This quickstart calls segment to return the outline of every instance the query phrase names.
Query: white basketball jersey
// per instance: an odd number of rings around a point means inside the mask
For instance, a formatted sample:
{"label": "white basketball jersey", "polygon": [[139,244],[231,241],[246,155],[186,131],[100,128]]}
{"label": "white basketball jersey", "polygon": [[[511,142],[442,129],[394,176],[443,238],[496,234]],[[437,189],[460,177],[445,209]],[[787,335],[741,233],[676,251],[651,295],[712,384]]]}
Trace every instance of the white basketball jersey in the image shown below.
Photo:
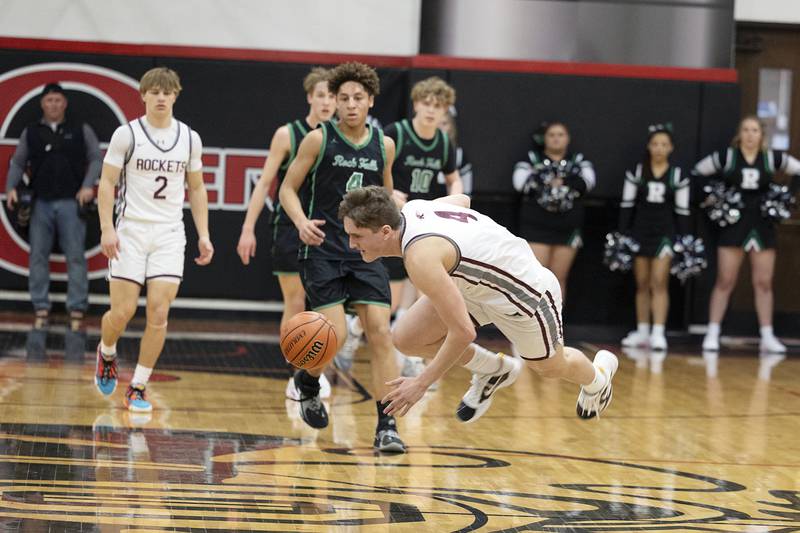
{"label": "white basketball jersey", "polygon": [[133,220],[151,222],[176,222],[182,220],[185,189],[185,179],[192,149],[191,131],[188,126],[174,119],[172,128],[152,132],[148,131],[140,118],[132,121],[128,125],[133,136],[132,145],[133,149],[126,161],[121,174],[119,200],[117,207],[118,216]]}
{"label": "white basketball jersey", "polygon": [[419,200],[409,201],[402,209],[405,225],[401,245],[404,255],[408,246],[416,240],[430,236],[442,236],[453,243],[459,254],[458,263],[450,274],[465,299],[508,310],[509,314],[517,313],[521,305],[527,308],[535,308],[542,294],[535,287],[546,270],[536,258],[527,242],[516,236],[490,218],[473,210],[442,202]]}

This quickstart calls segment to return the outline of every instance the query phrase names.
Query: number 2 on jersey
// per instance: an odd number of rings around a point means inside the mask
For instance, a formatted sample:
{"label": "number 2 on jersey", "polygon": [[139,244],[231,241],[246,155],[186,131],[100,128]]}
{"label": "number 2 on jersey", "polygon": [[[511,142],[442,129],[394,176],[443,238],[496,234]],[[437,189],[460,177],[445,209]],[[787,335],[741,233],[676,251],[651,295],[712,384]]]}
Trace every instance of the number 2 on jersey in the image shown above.
{"label": "number 2 on jersey", "polygon": [[156,182],[162,182],[161,186],[154,192],[153,199],[165,199],[167,197],[161,194],[163,190],[167,187],[168,181],[167,176],[157,176],[155,179]]}
{"label": "number 2 on jersey", "polygon": [[350,192],[352,190],[357,189],[362,187],[363,179],[363,172],[353,172],[346,182],[346,192]]}

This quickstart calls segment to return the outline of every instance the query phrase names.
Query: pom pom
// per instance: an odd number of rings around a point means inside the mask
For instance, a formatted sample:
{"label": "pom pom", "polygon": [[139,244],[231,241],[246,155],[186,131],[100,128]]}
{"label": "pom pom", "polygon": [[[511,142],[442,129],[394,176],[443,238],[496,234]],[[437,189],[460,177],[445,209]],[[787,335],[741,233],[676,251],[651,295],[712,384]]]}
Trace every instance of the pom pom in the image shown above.
{"label": "pom pom", "polygon": [[[537,195],[537,203],[547,211],[556,213],[570,211],[574,206],[574,201],[581,193],[562,183],[567,176],[575,173],[576,166],[565,160],[554,162],[549,159],[544,159],[541,163],[537,164],[529,181],[530,185],[526,184],[526,189],[535,191]],[[554,180],[561,180],[562,184],[555,186],[551,185]],[[581,171],[578,166],[577,172]]]}
{"label": "pom pom", "polygon": [[762,198],[761,209],[761,213],[764,218],[777,222],[791,217],[791,209],[795,207],[795,199],[787,186],[775,183],[771,183],[768,189]]}
{"label": "pom pom", "polygon": [[725,227],[737,223],[741,217],[741,210],[744,206],[740,192],[735,188],[727,186],[724,182],[717,180],[713,180],[704,186],[704,191],[707,195],[701,206],[706,212],[709,219],[720,227]]}
{"label": "pom pom", "polygon": [[707,266],[707,262],[705,250],[705,246],[701,238],[697,238],[691,235],[685,235],[681,236],[677,236],[673,245],[673,250],[675,253],[673,257],[670,273],[675,276],[684,284],[687,279],[699,275]]}
{"label": "pom pom", "polygon": [[603,262],[611,271],[620,272],[627,272],[631,270],[635,254],[639,251],[640,247],[639,243],[629,236],[618,232],[607,233]]}

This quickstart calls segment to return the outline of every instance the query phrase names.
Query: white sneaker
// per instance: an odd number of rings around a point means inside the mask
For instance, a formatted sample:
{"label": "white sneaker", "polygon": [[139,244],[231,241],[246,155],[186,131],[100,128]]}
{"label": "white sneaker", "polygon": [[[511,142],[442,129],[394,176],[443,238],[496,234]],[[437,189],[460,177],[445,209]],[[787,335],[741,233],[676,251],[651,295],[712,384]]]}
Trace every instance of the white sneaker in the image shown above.
{"label": "white sneaker", "polygon": [[360,336],[349,333],[342,347],[334,357],[334,365],[340,370],[346,372],[352,369],[355,353],[360,344]]}
{"label": "white sneaker", "polygon": [[[294,376],[290,377],[285,390],[285,397],[291,400],[298,401],[300,400],[300,394],[294,382]],[[329,381],[323,373],[319,378],[320,388],[320,398],[329,398],[331,395],[331,386]]]}
{"label": "white sneaker", "polygon": [[593,363],[594,366],[606,375],[607,381],[604,387],[599,391],[593,394],[586,393],[582,386],[577,401],[576,409],[578,416],[583,419],[590,419],[596,417],[607,408],[612,399],[612,380],[614,375],[618,368],[618,359],[614,354],[606,350],[600,350],[595,356]]}
{"label": "white sneaker", "polygon": [[663,351],[667,350],[667,342],[666,337],[662,334],[651,334],[649,339],[650,350]]}
{"label": "white sneaker", "polygon": [[401,376],[413,378],[421,374],[424,370],[425,366],[423,358],[416,356],[404,356],[403,367],[402,366]]}
{"label": "white sneaker", "polygon": [[364,330],[358,317],[353,315],[347,315],[346,318],[348,329],[349,334],[359,338],[364,334]]}
{"label": "white sneaker", "polygon": [[719,351],[720,348],[719,337],[715,335],[706,334],[703,341],[702,346],[702,351]]}
{"label": "white sneaker", "polygon": [[523,367],[521,360],[513,357],[507,357],[500,352],[502,365],[500,370],[492,374],[473,374],[470,387],[463,397],[456,411],[457,418],[464,423],[472,423],[479,419],[491,405],[494,395],[499,389],[510,386],[515,382]]}
{"label": "white sneaker", "polygon": [[775,335],[767,337],[762,337],[760,341],[759,346],[760,352],[775,353],[782,354],[786,352],[786,346],[781,343]]}
{"label": "white sneaker", "polygon": [[650,339],[649,335],[645,333],[641,332],[637,330],[633,330],[621,341],[621,345],[625,347],[647,347]]}

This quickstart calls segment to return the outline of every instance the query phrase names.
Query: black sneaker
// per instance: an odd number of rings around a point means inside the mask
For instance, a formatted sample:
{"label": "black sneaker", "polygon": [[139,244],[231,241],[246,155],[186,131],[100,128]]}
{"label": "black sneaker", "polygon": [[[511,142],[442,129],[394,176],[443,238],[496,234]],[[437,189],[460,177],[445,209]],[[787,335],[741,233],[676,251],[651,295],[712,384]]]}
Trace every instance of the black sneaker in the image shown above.
{"label": "black sneaker", "polygon": [[327,411],[321,400],[318,386],[314,392],[302,387],[300,375],[303,371],[296,372],[293,381],[297,394],[300,414],[304,422],[311,427],[317,429],[322,429],[328,426],[329,421]]}
{"label": "black sneaker", "polygon": [[396,429],[396,423],[394,417],[388,417],[381,421],[376,431],[374,443],[374,448],[380,452],[385,453],[406,453],[406,448]]}

